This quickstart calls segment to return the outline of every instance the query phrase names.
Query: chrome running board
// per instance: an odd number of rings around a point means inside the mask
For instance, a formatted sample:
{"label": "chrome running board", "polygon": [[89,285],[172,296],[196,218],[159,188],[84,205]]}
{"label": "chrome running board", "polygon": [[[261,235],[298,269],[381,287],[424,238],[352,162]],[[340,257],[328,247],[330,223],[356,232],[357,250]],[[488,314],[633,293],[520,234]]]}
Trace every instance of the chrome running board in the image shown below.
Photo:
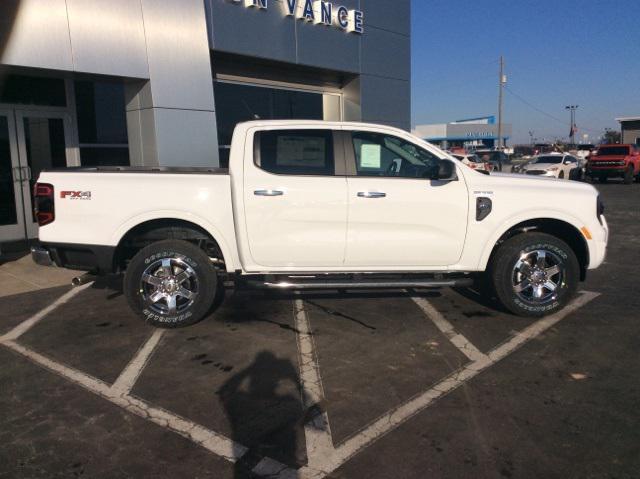
{"label": "chrome running board", "polygon": [[323,280],[313,281],[297,281],[293,279],[289,279],[280,281],[270,281],[246,280],[247,285],[254,288],[265,289],[294,290],[337,289],[395,289],[418,288],[462,287],[470,287],[473,283],[473,279],[469,278],[457,278],[455,279],[426,279],[404,280],[374,280],[342,281]]}

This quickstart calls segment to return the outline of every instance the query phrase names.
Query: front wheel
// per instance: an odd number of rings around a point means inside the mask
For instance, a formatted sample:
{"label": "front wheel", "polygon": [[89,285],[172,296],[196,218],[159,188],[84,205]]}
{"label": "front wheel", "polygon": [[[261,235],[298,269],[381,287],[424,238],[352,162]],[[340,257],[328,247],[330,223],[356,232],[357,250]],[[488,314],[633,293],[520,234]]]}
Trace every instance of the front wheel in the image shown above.
{"label": "front wheel", "polygon": [[633,166],[629,166],[625,172],[624,179],[624,184],[630,184],[633,182],[634,178],[634,171]]}
{"label": "front wheel", "polygon": [[522,316],[541,317],[559,310],[566,306],[576,293],[580,275],[580,267],[575,253],[565,242],[553,236],[542,233],[524,233],[505,241],[496,252],[489,269],[489,276],[497,297],[504,307],[513,313]]}
{"label": "front wheel", "polygon": [[210,310],[215,300],[218,282],[216,271],[205,252],[188,242],[179,240],[167,240],[154,243],[140,250],[129,263],[124,280],[124,291],[131,308],[153,326],[164,328],[176,328],[191,325],[201,320]]}

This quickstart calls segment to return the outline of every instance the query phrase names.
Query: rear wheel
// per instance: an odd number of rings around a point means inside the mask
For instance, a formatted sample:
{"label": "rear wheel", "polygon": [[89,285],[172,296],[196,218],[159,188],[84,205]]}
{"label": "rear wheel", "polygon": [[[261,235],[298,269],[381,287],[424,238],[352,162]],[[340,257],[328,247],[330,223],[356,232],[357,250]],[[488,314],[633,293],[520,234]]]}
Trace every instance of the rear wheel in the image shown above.
{"label": "rear wheel", "polygon": [[634,170],[632,165],[630,165],[625,172],[624,179],[624,184],[630,184],[633,182],[634,178]]}
{"label": "rear wheel", "polygon": [[131,308],[153,326],[165,328],[176,328],[190,325],[202,320],[211,308],[215,299],[218,283],[217,274],[205,252],[187,241],[177,240],[166,240],[154,243],[144,248],[133,257],[128,266],[124,280],[124,291]]}
{"label": "rear wheel", "polygon": [[575,294],[580,276],[580,268],[576,255],[566,243],[556,237],[542,233],[526,233],[514,237],[504,242],[498,249],[490,266],[489,274],[496,296],[505,308],[517,315],[538,317],[550,314],[566,306]]}

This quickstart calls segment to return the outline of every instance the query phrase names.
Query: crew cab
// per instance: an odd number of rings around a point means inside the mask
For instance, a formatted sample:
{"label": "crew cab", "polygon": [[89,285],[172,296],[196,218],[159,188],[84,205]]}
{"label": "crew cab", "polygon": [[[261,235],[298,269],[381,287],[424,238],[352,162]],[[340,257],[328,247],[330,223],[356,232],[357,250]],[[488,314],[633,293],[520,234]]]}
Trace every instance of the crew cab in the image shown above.
{"label": "crew cab", "polygon": [[625,184],[631,184],[635,178],[640,183],[640,153],[635,145],[625,144],[609,144],[605,145],[600,145],[595,153],[588,158],[586,173],[592,180],[596,179],[604,184],[609,178],[616,177],[623,178]]}
{"label": "crew cab", "polygon": [[609,231],[597,191],[590,185],[516,175],[481,173],[468,168],[434,146],[399,129],[381,125],[314,121],[256,121],[239,124],[234,131],[228,169],[130,168],[86,168],[42,172],[35,188],[36,213],[40,226],[40,245],[32,250],[35,262],[91,271],[98,274],[124,272],[124,292],[132,309],[152,325],[163,327],[187,326],[208,315],[223,285],[278,289],[318,289],[470,287],[486,290],[511,312],[526,316],[544,316],[566,305],[589,269],[597,268],[604,260]]}

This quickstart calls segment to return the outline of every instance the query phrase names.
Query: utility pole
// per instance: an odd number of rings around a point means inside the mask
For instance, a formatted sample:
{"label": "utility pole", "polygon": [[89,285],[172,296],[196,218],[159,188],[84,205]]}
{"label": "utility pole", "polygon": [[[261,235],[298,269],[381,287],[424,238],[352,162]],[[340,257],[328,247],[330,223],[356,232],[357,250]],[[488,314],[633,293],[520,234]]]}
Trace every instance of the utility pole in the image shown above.
{"label": "utility pole", "polygon": [[573,145],[575,145],[575,134],[577,129],[576,126],[576,111],[579,107],[579,105],[569,105],[565,107],[565,109],[570,111],[571,124],[570,137],[572,146]]}
{"label": "utility pole", "polygon": [[503,146],[503,137],[502,133],[503,129],[503,94],[504,86],[507,81],[506,75],[504,73],[504,59],[502,55],[500,57],[499,84],[499,93],[498,116],[498,142],[497,147],[500,151]]}

